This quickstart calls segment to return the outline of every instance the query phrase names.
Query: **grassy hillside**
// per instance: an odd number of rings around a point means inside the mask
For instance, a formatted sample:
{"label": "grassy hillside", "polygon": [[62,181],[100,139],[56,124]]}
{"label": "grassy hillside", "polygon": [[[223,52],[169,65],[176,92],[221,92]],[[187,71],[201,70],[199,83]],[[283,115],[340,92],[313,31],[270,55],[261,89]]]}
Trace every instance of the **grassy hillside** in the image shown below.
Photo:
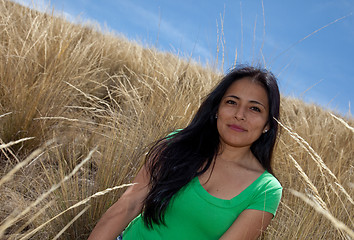
{"label": "grassy hillside", "polygon": [[[9,1],[0,0],[0,202],[0,239],[85,239],[103,212],[120,196],[125,189],[117,187],[130,182],[137,170],[150,143],[177,128],[183,128],[191,119],[201,100],[220,78],[220,74],[215,71],[166,53],[144,48],[138,44],[112,34],[103,34],[89,26],[76,25],[55,17],[22,7]],[[263,238],[268,239],[353,239],[354,147],[354,122],[352,118],[344,120],[314,105],[309,105],[297,99],[282,98],[281,133],[276,150],[274,164],[275,171],[284,188],[284,193],[278,213]]]}

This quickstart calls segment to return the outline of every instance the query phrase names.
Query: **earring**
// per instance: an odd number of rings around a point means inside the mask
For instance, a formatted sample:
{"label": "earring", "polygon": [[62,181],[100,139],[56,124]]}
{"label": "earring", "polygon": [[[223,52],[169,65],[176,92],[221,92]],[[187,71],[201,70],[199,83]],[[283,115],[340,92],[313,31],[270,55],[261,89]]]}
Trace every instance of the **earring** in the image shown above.
{"label": "earring", "polygon": [[266,129],[262,132],[265,133],[269,132],[268,131],[268,129]]}
{"label": "earring", "polygon": [[219,118],[218,117],[217,113],[215,116],[215,119]]}

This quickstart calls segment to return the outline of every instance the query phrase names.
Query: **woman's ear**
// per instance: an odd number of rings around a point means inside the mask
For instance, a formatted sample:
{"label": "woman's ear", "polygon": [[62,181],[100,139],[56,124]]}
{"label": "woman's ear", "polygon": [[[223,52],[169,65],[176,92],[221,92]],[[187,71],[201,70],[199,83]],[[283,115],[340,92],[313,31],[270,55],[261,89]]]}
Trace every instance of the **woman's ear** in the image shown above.
{"label": "woman's ear", "polygon": [[263,133],[267,133],[270,128],[269,123],[267,123],[263,130]]}

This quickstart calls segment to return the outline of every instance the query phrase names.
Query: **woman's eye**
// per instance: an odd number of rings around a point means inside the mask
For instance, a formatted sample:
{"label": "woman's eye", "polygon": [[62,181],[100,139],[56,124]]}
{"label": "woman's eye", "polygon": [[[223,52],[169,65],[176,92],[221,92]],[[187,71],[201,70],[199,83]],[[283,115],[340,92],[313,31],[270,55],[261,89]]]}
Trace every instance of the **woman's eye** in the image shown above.
{"label": "woman's eye", "polygon": [[232,100],[227,100],[226,103],[229,104],[236,104],[236,102]]}
{"label": "woman's eye", "polygon": [[260,108],[253,106],[255,107],[251,107],[250,109],[257,112],[261,112]]}

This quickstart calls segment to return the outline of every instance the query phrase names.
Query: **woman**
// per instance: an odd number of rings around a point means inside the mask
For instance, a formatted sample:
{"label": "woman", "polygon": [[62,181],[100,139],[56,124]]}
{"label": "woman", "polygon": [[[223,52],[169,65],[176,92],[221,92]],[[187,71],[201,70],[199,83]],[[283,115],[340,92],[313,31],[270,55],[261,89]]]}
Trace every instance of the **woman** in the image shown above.
{"label": "woman", "polygon": [[266,228],[274,216],[280,200],[282,191],[281,185],[272,174],[271,161],[277,133],[278,125],[280,97],[276,79],[273,74],[266,70],[252,67],[238,67],[229,72],[206,98],[191,122],[185,129],[177,131],[160,140],[152,147],[147,155],[145,164],[134,180],[136,184],[128,188],[119,200],[105,213],[92,232],[89,239],[114,239],[125,229],[122,240],[135,239],[223,239],[256,239]]}

